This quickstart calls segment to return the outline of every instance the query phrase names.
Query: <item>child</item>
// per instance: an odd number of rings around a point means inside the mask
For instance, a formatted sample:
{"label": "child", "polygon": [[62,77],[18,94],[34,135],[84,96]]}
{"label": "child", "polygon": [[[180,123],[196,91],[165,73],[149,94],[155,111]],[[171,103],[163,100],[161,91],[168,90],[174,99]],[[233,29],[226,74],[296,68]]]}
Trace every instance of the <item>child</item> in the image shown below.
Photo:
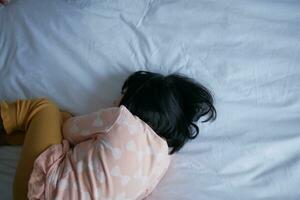
{"label": "child", "polygon": [[[213,99],[209,91],[204,87],[190,78],[177,74],[173,74],[166,76],[156,73],[141,71],[137,71],[127,78],[122,88],[122,96],[115,107],[100,110],[90,114],[74,117],[67,113],[60,112],[54,103],[46,99],[20,100],[13,103],[2,102],[0,109],[3,125],[0,121],[8,143],[23,143],[21,157],[15,174],[13,195],[15,199],[69,199],[76,200],[99,199],[126,200],[142,199],[149,195],[164,175],[169,166],[172,154],[179,151],[188,140],[193,139],[198,135],[199,130],[195,122],[203,116],[207,116],[204,122],[216,119],[216,111],[213,105]],[[25,136],[24,142],[15,135]]]}
{"label": "child", "polygon": [[0,0],[0,6],[3,5],[4,5],[8,4],[10,0]]}

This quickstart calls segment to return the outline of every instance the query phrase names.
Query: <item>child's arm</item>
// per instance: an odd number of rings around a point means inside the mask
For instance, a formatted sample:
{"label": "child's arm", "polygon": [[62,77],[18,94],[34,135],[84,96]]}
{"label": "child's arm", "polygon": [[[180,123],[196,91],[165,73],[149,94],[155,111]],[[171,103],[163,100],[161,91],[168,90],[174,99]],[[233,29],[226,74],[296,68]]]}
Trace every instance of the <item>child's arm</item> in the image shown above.
{"label": "child's arm", "polygon": [[112,108],[103,109],[101,110],[90,114],[69,118],[63,125],[63,135],[64,139],[67,139],[70,143],[75,145],[76,144],[94,137],[98,134],[103,133],[107,133],[111,128],[114,124],[118,118],[121,109],[118,107],[114,107]]}

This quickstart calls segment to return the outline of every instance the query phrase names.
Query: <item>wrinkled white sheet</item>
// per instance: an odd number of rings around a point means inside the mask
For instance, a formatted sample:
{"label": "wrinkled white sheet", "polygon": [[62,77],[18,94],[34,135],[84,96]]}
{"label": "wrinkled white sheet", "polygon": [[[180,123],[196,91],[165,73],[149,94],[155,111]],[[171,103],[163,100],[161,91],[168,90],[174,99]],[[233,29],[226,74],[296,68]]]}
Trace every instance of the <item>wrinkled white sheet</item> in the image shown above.
{"label": "wrinkled white sheet", "polygon": [[[141,69],[164,73],[179,72],[193,77],[211,89],[215,96],[218,115],[217,121],[211,124],[200,125],[201,133],[197,139],[189,143],[175,158],[166,176],[148,199],[163,200],[169,199],[178,200],[291,200],[300,199],[300,31],[300,1],[290,0],[250,0],[115,0],[110,1],[82,0],[13,0],[9,6],[0,8],[0,99],[11,100],[46,96],[57,102],[61,108],[80,114],[111,105],[112,101],[118,96],[122,83],[131,72]],[[11,199],[11,188],[13,175],[21,147],[0,147],[0,193],[3,200]]]}

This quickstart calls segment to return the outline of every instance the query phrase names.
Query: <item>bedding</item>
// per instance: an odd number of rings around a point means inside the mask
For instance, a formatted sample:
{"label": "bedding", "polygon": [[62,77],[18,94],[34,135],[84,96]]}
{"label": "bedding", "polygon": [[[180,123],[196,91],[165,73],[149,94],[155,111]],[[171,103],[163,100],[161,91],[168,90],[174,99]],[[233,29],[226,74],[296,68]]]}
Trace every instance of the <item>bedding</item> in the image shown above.
{"label": "bedding", "polygon": [[[131,72],[138,70],[148,70],[165,74],[174,73],[182,73],[195,79],[213,91],[218,115],[216,122],[208,124],[199,123],[200,133],[196,139],[186,145],[173,159],[167,174],[147,199],[163,200],[167,199],[182,200],[295,200],[300,199],[300,95],[300,2],[291,0],[282,1],[254,0],[114,0],[110,1],[80,0],[11,0],[10,4],[0,7],[0,100],[14,100],[18,98],[31,98],[45,96],[55,101],[62,109],[71,111],[75,114],[83,114],[102,108],[110,106],[120,92],[122,83]],[[6,200],[12,199],[12,181],[21,146],[0,146],[0,189],[1,199]]]}

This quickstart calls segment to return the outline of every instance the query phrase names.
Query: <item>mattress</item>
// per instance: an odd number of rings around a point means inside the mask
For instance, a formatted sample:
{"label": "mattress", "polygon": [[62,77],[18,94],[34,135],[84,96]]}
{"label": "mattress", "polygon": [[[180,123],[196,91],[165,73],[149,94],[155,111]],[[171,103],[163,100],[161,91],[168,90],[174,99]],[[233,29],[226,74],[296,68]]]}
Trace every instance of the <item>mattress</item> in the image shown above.
{"label": "mattress", "polygon": [[[190,142],[175,156],[167,173],[148,199],[163,200],[295,200],[300,199],[300,42],[300,2],[293,0],[280,1],[256,0],[115,0],[108,1],[83,0],[12,0],[8,6],[0,7],[0,99],[12,101],[19,98],[47,97],[57,102],[61,109],[68,110],[76,114],[82,114],[112,105],[113,100],[118,97],[122,84],[129,74],[137,70],[147,70],[164,74],[181,73],[191,77],[208,87],[214,94],[218,116],[216,122],[204,124],[199,122],[200,134],[196,139]],[[0,146],[0,188],[1,200],[12,200],[12,182],[16,166],[21,150],[21,146]]]}

